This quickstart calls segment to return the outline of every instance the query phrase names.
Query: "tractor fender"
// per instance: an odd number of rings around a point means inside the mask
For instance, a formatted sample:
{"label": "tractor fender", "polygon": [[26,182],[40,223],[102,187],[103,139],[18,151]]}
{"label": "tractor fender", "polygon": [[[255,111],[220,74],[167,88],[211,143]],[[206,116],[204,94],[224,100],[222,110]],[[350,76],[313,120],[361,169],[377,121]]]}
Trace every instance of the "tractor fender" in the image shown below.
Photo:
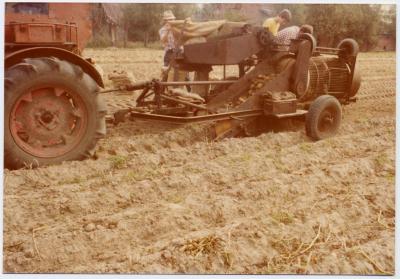
{"label": "tractor fender", "polygon": [[83,71],[95,80],[100,87],[104,88],[102,76],[98,71],[95,66],[80,56],[73,53],[67,50],[59,48],[53,47],[35,47],[16,51],[9,54],[5,56],[4,64],[6,69],[16,64],[20,63],[23,59],[28,58],[50,57],[52,56],[64,60],[81,67]]}

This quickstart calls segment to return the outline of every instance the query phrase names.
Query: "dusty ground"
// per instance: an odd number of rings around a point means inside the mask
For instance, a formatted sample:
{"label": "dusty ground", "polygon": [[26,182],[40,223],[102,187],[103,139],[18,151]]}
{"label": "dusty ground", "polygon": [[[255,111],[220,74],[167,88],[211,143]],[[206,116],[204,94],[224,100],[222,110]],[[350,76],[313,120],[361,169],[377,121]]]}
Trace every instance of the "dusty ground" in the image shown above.
{"label": "dusty ground", "polygon": [[[359,55],[359,64],[364,79],[359,93],[360,101],[345,108],[343,123],[337,137],[318,142],[310,142],[302,129],[293,132],[271,133],[252,138],[231,139],[216,143],[207,142],[200,125],[178,127],[142,122],[129,122],[108,130],[108,136],[98,144],[98,159],[79,162],[66,162],[61,165],[29,170],[5,171],[4,204],[4,272],[50,272],[193,273],[235,273],[394,274],[395,166],[395,53],[372,53]],[[87,50],[85,54],[94,58],[103,68],[106,74],[115,69],[124,69],[132,72],[138,81],[158,76],[163,51],[151,50]],[[118,97],[127,99],[126,94]]]}

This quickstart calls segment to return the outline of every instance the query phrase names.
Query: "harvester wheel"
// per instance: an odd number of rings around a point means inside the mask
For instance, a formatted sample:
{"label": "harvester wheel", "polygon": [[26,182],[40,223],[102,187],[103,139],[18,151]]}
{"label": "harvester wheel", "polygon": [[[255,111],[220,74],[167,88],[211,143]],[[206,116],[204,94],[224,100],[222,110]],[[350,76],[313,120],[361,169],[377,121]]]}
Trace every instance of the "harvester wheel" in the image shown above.
{"label": "harvester wheel", "polygon": [[349,97],[354,97],[357,93],[360,87],[361,83],[361,74],[357,65],[356,63],[354,70],[353,78],[351,87]]}
{"label": "harvester wheel", "polygon": [[306,116],[306,124],[305,122],[306,132],[307,136],[314,140],[319,140],[327,138],[335,134],[340,126],[341,120],[341,116],[342,112],[340,103],[335,97],[328,95],[322,95],[317,98],[310,106],[309,110]]}
{"label": "harvester wheel", "polygon": [[339,54],[339,56],[344,58],[345,59],[352,56],[357,56],[357,55],[359,51],[359,46],[357,42],[353,39],[349,38],[345,39],[344,39],[338,44],[337,48],[340,49]]}
{"label": "harvester wheel", "polygon": [[45,57],[41,58],[28,58],[5,70],[5,94],[4,151],[5,167],[12,169],[20,168],[26,166],[34,167],[58,163],[68,160],[79,160],[92,156],[98,139],[105,135],[105,117],[106,111],[105,106],[101,103],[97,94],[98,84],[78,66],[54,57]]}
{"label": "harvester wheel", "polygon": [[299,34],[299,35],[297,39],[299,39],[308,40],[311,44],[311,53],[315,52],[316,50],[317,44],[316,39],[310,34],[306,33],[303,33]]}

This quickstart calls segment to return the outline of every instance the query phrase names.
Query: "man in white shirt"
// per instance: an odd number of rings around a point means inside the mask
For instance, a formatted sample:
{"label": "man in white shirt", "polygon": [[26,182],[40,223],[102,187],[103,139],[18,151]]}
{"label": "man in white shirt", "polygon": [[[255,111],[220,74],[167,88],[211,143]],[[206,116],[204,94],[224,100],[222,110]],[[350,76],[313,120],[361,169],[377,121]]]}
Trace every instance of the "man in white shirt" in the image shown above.
{"label": "man in white shirt", "polygon": [[289,46],[291,42],[292,39],[296,39],[299,35],[299,34],[304,33],[312,34],[313,32],[313,27],[310,25],[302,25],[301,27],[295,26],[291,26],[283,29],[278,32],[276,38],[275,36],[274,42],[279,45],[285,46]]}

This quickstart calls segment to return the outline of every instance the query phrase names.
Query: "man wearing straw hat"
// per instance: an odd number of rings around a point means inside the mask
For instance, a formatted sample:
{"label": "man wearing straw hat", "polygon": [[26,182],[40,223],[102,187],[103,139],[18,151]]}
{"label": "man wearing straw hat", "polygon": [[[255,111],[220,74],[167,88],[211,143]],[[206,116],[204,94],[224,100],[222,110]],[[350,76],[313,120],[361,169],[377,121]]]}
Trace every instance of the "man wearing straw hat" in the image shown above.
{"label": "man wearing straw hat", "polygon": [[170,60],[177,43],[170,23],[169,22],[176,19],[174,15],[171,10],[166,10],[163,14],[163,25],[159,32],[160,39],[163,44],[165,53],[164,54],[164,66],[167,67],[169,66]]}

